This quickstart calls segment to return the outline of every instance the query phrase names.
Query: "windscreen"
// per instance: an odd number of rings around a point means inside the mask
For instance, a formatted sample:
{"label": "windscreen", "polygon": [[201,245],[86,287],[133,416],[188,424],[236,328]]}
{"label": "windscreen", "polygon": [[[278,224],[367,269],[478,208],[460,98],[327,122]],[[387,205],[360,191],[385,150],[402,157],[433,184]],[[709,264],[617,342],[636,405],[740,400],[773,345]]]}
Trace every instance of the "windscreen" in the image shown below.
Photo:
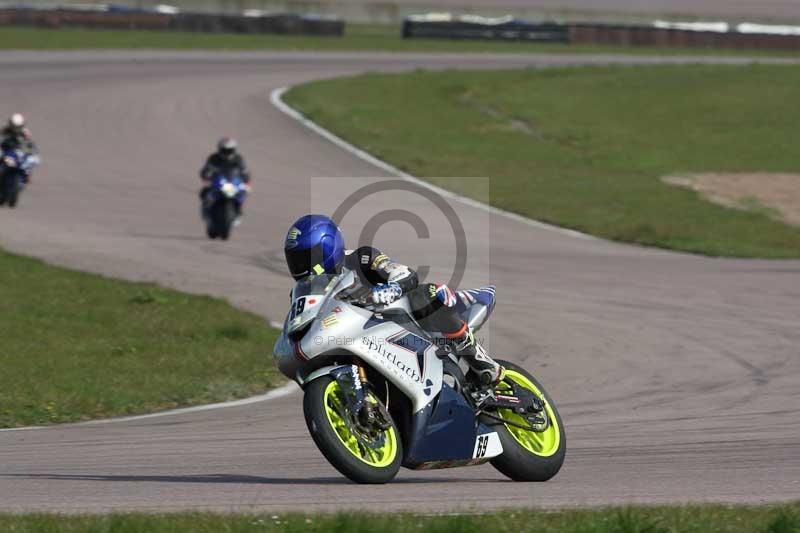
{"label": "windscreen", "polygon": [[298,282],[295,286],[293,294],[294,298],[310,295],[326,295],[334,285],[337,277],[336,275],[326,274],[314,275],[308,276]]}
{"label": "windscreen", "polygon": [[336,284],[337,280],[337,275],[324,274],[320,275],[308,276],[297,282],[292,294],[293,299],[289,314],[287,318],[288,324],[287,331],[291,333],[297,330],[315,318],[325,297]]}

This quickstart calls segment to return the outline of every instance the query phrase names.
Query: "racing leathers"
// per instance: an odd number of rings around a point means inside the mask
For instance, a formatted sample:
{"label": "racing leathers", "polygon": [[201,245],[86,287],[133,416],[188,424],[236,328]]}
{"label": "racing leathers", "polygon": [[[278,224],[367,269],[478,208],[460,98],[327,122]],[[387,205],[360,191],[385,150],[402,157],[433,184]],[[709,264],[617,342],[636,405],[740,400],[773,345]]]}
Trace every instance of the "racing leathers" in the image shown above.
{"label": "racing leathers", "polygon": [[6,126],[0,133],[1,140],[0,141],[0,146],[3,150],[8,149],[12,150],[17,149],[23,151],[27,156],[27,169],[23,175],[23,181],[26,183],[30,181],[30,174],[33,168],[39,164],[41,160],[39,154],[38,148],[32,139],[30,132],[26,127],[18,128],[10,126]]}
{"label": "racing leathers", "polygon": [[[215,175],[220,174],[228,176],[239,176],[246,184],[250,183],[250,173],[243,158],[237,151],[230,155],[225,155],[218,151],[210,155],[201,169],[199,173],[201,179],[204,185],[199,194],[201,201],[205,203],[206,195],[210,189],[210,183],[214,179]],[[237,211],[237,215],[241,216],[241,205],[237,202],[235,204]]]}
{"label": "racing leathers", "polygon": [[491,358],[477,341],[467,325],[455,310],[456,298],[454,291],[447,286],[428,283],[419,284],[416,272],[407,266],[397,263],[373,247],[363,246],[356,250],[347,250],[345,257],[345,267],[357,273],[363,285],[372,288],[372,299],[374,303],[388,304],[404,295],[408,297],[413,316],[423,328],[429,331],[441,332],[443,336],[455,350],[456,355],[464,359],[483,384],[490,384],[502,379],[503,368]]}

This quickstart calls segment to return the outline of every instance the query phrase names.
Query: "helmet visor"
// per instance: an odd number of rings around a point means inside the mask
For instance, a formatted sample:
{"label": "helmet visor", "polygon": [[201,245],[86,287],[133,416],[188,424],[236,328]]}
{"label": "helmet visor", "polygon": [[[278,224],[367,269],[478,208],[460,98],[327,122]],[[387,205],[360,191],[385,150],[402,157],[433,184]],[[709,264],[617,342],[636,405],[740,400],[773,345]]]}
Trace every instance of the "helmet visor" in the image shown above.
{"label": "helmet visor", "polygon": [[324,272],[323,257],[323,251],[321,246],[316,246],[309,249],[285,250],[285,255],[288,267],[291,274],[295,280],[299,280],[311,274],[320,274]]}

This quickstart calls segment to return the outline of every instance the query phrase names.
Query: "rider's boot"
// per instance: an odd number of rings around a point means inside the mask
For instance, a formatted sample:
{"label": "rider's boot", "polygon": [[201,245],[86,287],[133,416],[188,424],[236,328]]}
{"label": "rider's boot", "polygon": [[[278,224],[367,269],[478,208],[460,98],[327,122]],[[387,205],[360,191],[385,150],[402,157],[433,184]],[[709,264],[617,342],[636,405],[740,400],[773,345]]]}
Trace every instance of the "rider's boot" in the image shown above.
{"label": "rider's boot", "polygon": [[466,323],[462,323],[462,328],[457,332],[446,334],[444,336],[452,341],[457,356],[465,360],[473,373],[477,376],[480,383],[486,386],[492,385],[500,382],[503,378],[505,374],[504,368],[490,357],[482,346],[478,343],[469,327]]}

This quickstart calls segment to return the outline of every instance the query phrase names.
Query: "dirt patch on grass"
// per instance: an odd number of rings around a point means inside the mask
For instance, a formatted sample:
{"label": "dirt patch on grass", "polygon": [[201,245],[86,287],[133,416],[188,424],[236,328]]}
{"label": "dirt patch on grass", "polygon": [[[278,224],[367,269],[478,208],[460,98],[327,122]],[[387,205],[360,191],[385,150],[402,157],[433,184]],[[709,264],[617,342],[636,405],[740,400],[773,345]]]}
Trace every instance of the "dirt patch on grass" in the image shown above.
{"label": "dirt patch on grass", "polygon": [[688,188],[696,191],[709,201],[729,207],[750,211],[761,212],[775,219],[794,225],[800,226],[800,174],[759,173],[743,173],[741,174],[705,174],[670,176],[663,177],[662,181],[670,185]]}

